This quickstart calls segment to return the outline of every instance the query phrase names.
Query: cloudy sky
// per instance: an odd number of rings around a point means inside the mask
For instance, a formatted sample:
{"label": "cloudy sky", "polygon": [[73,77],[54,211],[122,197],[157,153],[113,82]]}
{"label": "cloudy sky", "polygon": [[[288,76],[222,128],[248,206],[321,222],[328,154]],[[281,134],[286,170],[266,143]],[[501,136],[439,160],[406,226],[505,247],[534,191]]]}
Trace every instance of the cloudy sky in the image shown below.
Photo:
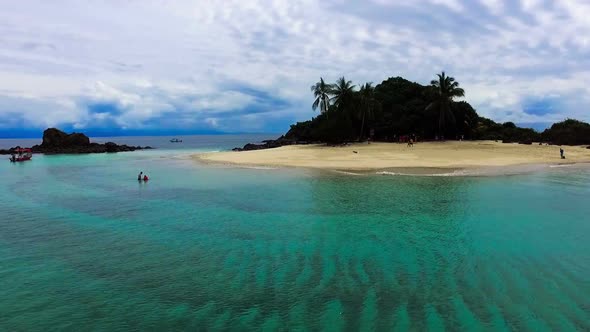
{"label": "cloudy sky", "polygon": [[157,129],[184,132],[283,132],[292,122],[312,117],[310,86],[322,76],[330,82],[343,75],[357,83],[369,81],[376,84],[391,76],[400,76],[426,85],[441,69],[455,77],[466,90],[466,98],[480,114],[498,121],[510,121],[537,126],[571,117],[590,121],[590,0],[418,0],[314,1],[310,0],[138,1],[23,1],[2,1],[0,15],[0,134],[56,126],[69,129],[144,132]]}

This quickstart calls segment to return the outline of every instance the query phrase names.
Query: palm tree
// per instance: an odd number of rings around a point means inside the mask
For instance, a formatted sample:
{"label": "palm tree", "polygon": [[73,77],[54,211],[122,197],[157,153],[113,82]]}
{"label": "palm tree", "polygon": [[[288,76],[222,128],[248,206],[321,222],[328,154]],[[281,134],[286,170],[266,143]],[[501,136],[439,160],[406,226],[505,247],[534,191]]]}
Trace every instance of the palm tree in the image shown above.
{"label": "palm tree", "polygon": [[361,128],[359,136],[359,141],[360,141],[364,132],[365,117],[372,117],[374,111],[377,105],[374,94],[375,90],[370,81],[360,87],[359,94],[359,109],[362,117],[361,124]]}
{"label": "palm tree", "polygon": [[315,111],[319,107],[322,114],[328,112],[330,105],[330,95],[332,92],[333,86],[324,82],[323,78],[320,77],[320,81],[315,84],[311,87],[311,91],[313,92],[315,99],[314,103],[312,105],[312,109]]}
{"label": "palm tree", "polygon": [[463,89],[459,87],[459,83],[452,77],[446,76],[444,70],[441,74],[437,74],[439,80],[432,80],[431,83],[432,88],[436,90],[436,99],[427,106],[427,110],[435,108],[439,110],[439,134],[444,136],[445,125],[445,121],[447,117],[454,123],[454,116],[451,110],[454,97],[463,97],[465,93]]}
{"label": "palm tree", "polygon": [[351,81],[347,81],[344,77],[340,77],[333,86],[332,94],[333,96],[331,100],[333,100],[336,107],[340,110],[346,109],[352,105],[352,101],[354,94],[355,85],[353,85]]}

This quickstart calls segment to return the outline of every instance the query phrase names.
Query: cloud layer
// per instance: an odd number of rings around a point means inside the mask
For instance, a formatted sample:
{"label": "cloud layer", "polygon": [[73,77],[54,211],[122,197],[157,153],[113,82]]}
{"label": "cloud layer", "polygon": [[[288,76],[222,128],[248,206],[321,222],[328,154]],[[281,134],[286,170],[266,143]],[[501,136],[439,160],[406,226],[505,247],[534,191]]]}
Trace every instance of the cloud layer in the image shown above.
{"label": "cloud layer", "polygon": [[590,4],[584,0],[522,0],[518,1],[492,0],[468,1],[450,0],[425,0],[407,1],[377,0],[357,2],[339,0],[315,1],[241,1],[86,1],[12,1],[4,3],[0,16],[0,114],[0,129],[57,127],[86,128],[213,130],[229,132],[282,132],[291,122],[312,117],[310,86],[321,76],[331,81],[342,75],[358,83],[369,81],[378,83],[390,76],[401,76],[425,84],[443,69],[456,78],[466,90],[466,99],[483,115],[497,120],[521,123],[549,123],[569,117],[590,121]]}

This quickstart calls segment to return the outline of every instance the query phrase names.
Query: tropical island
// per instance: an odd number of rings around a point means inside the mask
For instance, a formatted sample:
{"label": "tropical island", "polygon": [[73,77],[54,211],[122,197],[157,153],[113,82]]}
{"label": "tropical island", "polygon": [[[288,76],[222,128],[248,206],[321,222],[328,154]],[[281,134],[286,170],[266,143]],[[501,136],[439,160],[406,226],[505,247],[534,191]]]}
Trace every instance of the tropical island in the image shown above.
{"label": "tropical island", "polygon": [[[432,167],[455,168],[533,164],[590,162],[590,150],[583,146],[590,144],[590,124],[581,121],[570,119],[554,124],[543,132],[538,132],[531,128],[522,128],[511,122],[501,123],[479,116],[476,111],[468,102],[455,100],[466,95],[456,80],[442,72],[426,86],[398,77],[390,78],[375,86],[368,82],[358,88],[343,77],[333,84],[326,83],[322,78],[310,88],[314,97],[312,108],[319,111],[319,115],[310,120],[294,124],[286,134],[275,140],[264,141],[260,144],[251,143],[233,150],[241,153],[224,152],[198,155],[200,161],[243,165],[288,166],[354,170],[359,169],[383,169],[395,167]],[[566,160],[561,158],[560,149],[554,145],[569,145],[565,152]]]}

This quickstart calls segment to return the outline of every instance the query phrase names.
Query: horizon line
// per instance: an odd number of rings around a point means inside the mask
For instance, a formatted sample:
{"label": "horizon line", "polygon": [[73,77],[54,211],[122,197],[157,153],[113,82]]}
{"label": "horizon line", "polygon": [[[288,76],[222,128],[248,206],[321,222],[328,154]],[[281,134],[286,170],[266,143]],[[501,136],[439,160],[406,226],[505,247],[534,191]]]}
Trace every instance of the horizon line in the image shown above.
{"label": "horizon line", "polygon": [[[118,133],[106,134],[88,134],[82,131],[69,131],[66,133],[82,133],[90,138],[129,137],[170,137],[175,136],[179,137],[194,136],[219,136],[252,135],[283,135],[283,133],[269,132],[234,132],[188,133],[183,134],[181,133],[176,134],[170,133],[157,134],[155,133],[136,133],[122,134]],[[39,134],[33,134],[29,135],[25,134],[21,135],[5,135],[0,132],[0,139],[4,140],[15,139],[43,139],[43,132]]]}

